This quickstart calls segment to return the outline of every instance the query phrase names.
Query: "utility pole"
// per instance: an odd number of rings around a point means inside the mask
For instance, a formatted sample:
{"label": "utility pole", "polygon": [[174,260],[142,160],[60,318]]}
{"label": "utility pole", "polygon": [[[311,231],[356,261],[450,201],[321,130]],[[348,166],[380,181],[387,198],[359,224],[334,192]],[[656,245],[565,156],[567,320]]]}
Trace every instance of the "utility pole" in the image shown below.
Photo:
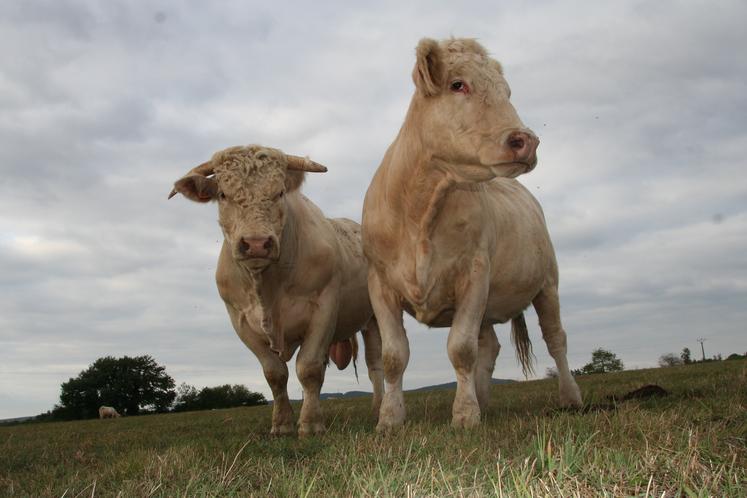
{"label": "utility pole", "polygon": [[706,339],[702,338],[698,338],[697,341],[698,342],[700,343],[702,352],[702,358],[704,362],[705,360],[705,356],[703,343],[704,343]]}

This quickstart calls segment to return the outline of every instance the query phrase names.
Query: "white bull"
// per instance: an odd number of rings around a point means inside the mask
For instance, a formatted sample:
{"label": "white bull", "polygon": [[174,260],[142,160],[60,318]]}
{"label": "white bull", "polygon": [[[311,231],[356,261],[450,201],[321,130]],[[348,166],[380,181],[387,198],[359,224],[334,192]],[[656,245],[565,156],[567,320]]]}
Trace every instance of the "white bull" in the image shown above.
{"label": "white bull", "polygon": [[272,435],[293,433],[293,415],[287,392],[288,371],[286,363],[300,346],[296,362],[297,375],[303,388],[303,401],[298,424],[299,435],[316,434],[324,430],[319,403],[319,396],[329,355],[340,368],[349,362],[354,334],[359,330],[363,332],[366,363],[374,390],[373,409],[377,414],[383,390],[383,374],[381,366],[381,343],[367,291],[367,263],[362,251],[359,224],[347,219],[328,219],[299,189],[306,171],[323,172],[327,169],[309,160],[284,154],[279,150],[257,146],[238,146],[217,152],[210,161],[195,168],[175,183],[175,191],[196,202],[218,201],[219,223],[225,236],[216,273],[217,286],[235,330],[243,342],[257,357],[273,393]]}
{"label": "white bull", "polygon": [[509,100],[510,92],[501,67],[475,40],[455,39],[438,42],[426,38],[418,44],[413,74],[416,90],[402,128],[387,151],[366,193],[362,225],[364,250],[369,262],[369,291],[381,332],[386,393],[382,403],[377,430],[384,431],[401,426],[406,418],[401,380],[409,359],[409,346],[402,320],[403,309],[428,326],[449,327],[448,354],[456,373],[457,387],[451,422],[456,427],[475,427],[487,405],[492,373],[500,347],[492,325],[510,321],[524,371],[531,370],[531,348],[522,311],[532,303],[537,312],[544,340],[558,368],[560,401],[568,406],[581,404],[580,392],[569,371],[566,356],[566,335],[559,320],[558,273],[554,252],[539,203],[513,178],[534,168],[538,138],[523,125]]}

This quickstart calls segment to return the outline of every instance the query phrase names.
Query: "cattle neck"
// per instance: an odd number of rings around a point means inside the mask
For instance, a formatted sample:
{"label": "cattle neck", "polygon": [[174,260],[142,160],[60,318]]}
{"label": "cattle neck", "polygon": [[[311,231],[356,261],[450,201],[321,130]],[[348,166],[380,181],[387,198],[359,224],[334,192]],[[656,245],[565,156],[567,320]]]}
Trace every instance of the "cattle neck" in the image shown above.
{"label": "cattle neck", "polygon": [[443,199],[456,182],[440,169],[434,167],[435,160],[423,147],[421,142],[407,120],[392,146],[387,164],[388,172],[385,186],[387,199],[394,210],[403,215],[409,228],[417,227],[418,231],[429,228],[438,214]]}
{"label": "cattle neck", "polygon": [[437,166],[438,161],[424,149],[415,126],[411,126],[412,105],[408,117],[392,147],[387,165],[389,169],[385,189],[392,208],[401,215],[404,222],[400,228],[406,237],[415,241],[415,285],[409,285],[411,296],[416,303],[421,304],[425,302],[435,283],[429,278],[433,251],[431,245],[434,228],[446,199],[457,183],[453,177]]}
{"label": "cattle neck", "polygon": [[298,236],[297,223],[292,209],[289,202],[284,226],[279,241],[280,249],[279,258],[260,271],[254,270],[243,264],[236,262],[245,283],[244,290],[250,294],[250,301],[253,305],[242,313],[242,318],[260,324],[263,333],[268,337],[270,348],[282,358],[286,359],[288,353],[280,324],[279,308],[275,304],[284,282],[293,282],[296,270],[295,260],[299,243]]}

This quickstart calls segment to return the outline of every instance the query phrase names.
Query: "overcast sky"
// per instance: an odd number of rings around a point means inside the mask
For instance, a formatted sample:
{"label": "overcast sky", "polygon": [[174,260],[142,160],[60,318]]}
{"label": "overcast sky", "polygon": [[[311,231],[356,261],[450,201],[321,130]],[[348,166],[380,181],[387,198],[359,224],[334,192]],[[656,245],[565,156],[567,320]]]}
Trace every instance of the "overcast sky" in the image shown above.
{"label": "overcast sky", "polygon": [[[583,365],[597,346],[612,350],[629,368],[655,366],[659,355],[689,347],[699,358],[702,337],[707,356],[747,351],[747,63],[746,3],[742,2],[400,2],[315,2],[277,7],[271,2],[170,2],[20,1],[0,2],[0,418],[39,414],[57,403],[60,385],[102,356],[151,355],[176,379],[199,387],[238,382],[271,396],[256,360],[235,335],[215,287],[214,272],[221,239],[215,205],[197,205],[181,197],[165,200],[174,180],[227,145],[258,143],[309,157],[329,167],[328,174],[309,175],[304,192],[329,215],[360,219],[364,190],[399,128],[414,88],[410,75],[419,38],[475,37],[503,64],[519,116],[541,137],[538,168],[520,179],[541,201],[559,258],[562,311],[572,369]],[[445,349],[446,329],[427,329],[407,319],[412,355],[404,380],[406,389],[455,380]],[[497,327],[502,346],[494,377],[521,379],[506,324]],[[329,368],[323,391],[371,390],[363,365],[359,385],[351,372]],[[551,363],[532,312],[527,317],[541,375]],[[291,376],[290,396],[300,397],[299,382]]]}

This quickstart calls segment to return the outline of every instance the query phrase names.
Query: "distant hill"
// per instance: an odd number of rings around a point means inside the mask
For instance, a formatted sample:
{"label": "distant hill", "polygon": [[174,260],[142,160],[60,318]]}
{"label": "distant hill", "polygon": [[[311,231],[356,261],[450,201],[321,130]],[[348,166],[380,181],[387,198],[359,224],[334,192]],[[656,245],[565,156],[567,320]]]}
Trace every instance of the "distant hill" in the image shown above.
{"label": "distant hill", "polygon": [[320,393],[320,400],[329,399],[346,399],[372,395],[372,392],[358,391],[350,391],[343,393]]}
{"label": "distant hill", "polygon": [[0,419],[0,425],[7,424],[13,424],[22,422],[33,419],[35,417],[31,416],[27,416],[25,417],[20,417],[4,419]]}
{"label": "distant hill", "polygon": [[[408,390],[405,392],[421,392],[426,391],[439,390],[456,389],[457,384],[456,380],[452,382],[434,385]],[[495,385],[498,384],[506,384],[515,383],[516,381],[508,379],[491,379],[491,384]]]}
{"label": "distant hill", "polygon": [[[346,399],[364,396],[368,396],[372,394],[371,392],[361,391],[351,391],[344,393],[323,393],[320,395],[320,399]],[[457,384],[454,380],[453,382],[427,386],[409,390],[404,391],[406,392],[419,392],[456,389]],[[491,379],[491,384],[507,384],[516,382],[517,381],[506,379]]]}

